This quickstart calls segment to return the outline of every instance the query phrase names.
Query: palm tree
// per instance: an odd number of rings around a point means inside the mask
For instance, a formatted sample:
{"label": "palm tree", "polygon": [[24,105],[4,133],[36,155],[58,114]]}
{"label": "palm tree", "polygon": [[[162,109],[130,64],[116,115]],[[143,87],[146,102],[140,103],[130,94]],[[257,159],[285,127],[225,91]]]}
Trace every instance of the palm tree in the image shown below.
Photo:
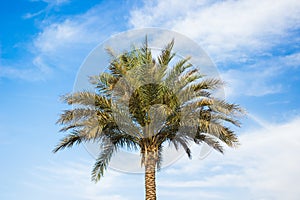
{"label": "palm tree", "polygon": [[[97,182],[103,175],[114,153],[121,149],[126,148],[134,150],[139,150],[142,157],[141,162],[145,169],[145,188],[146,200],[156,200],[156,171],[160,169],[162,158],[162,150],[164,145],[169,144],[174,145],[176,149],[183,148],[191,159],[191,144],[198,144],[205,143],[223,154],[223,144],[233,147],[238,145],[237,137],[232,129],[232,125],[241,126],[237,118],[242,111],[239,105],[228,103],[224,100],[214,97],[213,92],[222,86],[222,80],[211,78],[206,78],[189,62],[190,57],[174,62],[175,55],[172,51],[174,40],[167,44],[155,60],[146,40],[141,49],[135,48],[116,57],[112,50],[107,50],[111,57],[109,65],[109,71],[90,78],[90,82],[95,86],[96,91],[83,91],[63,96],[63,101],[70,105],[74,105],[72,109],[63,111],[58,121],[63,127],[60,131],[68,133],[60,142],[52,152],[56,152],[72,145],[87,142],[95,142],[102,148],[91,173],[93,181]],[[156,104],[162,106],[153,109]]]}

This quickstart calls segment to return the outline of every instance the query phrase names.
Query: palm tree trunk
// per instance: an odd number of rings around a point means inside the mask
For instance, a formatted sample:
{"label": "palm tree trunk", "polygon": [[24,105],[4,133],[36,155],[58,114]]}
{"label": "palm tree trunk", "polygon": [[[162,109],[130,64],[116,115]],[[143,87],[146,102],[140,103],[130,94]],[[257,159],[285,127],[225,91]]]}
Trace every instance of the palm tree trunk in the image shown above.
{"label": "palm tree trunk", "polygon": [[145,157],[145,191],[146,195],[145,199],[148,200],[156,200],[156,183],[155,179],[156,173],[156,153],[154,152],[148,152],[146,156]]}

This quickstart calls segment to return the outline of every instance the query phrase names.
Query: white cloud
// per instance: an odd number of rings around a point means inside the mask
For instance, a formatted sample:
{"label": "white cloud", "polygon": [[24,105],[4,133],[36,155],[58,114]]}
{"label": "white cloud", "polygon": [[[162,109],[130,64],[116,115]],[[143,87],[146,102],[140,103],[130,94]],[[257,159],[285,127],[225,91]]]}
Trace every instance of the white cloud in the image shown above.
{"label": "white cloud", "polygon": [[54,8],[61,6],[70,2],[70,0],[31,0],[31,2],[43,2],[47,3],[47,6],[45,8],[34,13],[27,13],[22,17],[26,19],[32,18],[38,16],[42,14],[46,14],[46,15]]}
{"label": "white cloud", "polygon": [[43,1],[50,4],[59,5],[70,2],[70,0],[41,0]]}
{"label": "white cloud", "polygon": [[[44,53],[51,53],[49,54],[55,53],[56,50],[60,50],[69,49],[71,45],[76,45],[74,46],[81,45],[94,44],[99,42],[99,31],[95,22],[99,19],[99,18],[88,15],[85,16],[79,16],[78,19],[67,19],[61,23],[54,23],[44,28],[43,30],[34,41],[34,48],[35,46],[39,52]],[[90,30],[93,29],[92,24],[95,24],[94,31]]]}
{"label": "white cloud", "polygon": [[110,19],[105,19],[103,15],[99,15],[101,8],[96,6],[90,10],[83,14],[75,16],[70,17],[61,22],[54,22],[49,25],[42,28],[42,30],[34,40],[33,43],[33,48],[31,48],[32,52],[37,56],[45,60],[49,63],[55,64],[56,67],[64,69],[78,68],[81,63],[91,50],[108,36],[107,34],[114,30],[110,24]]}
{"label": "white cloud", "polygon": [[81,200],[79,199],[94,200],[100,199],[107,200],[127,200],[128,198],[121,196],[119,191],[124,180],[125,179],[121,179],[121,174],[110,170],[107,171],[104,178],[97,184],[90,181],[90,173],[92,165],[90,162],[86,162],[80,161],[77,162],[73,161],[66,161],[62,163],[49,162],[47,166],[39,167],[35,167],[31,173],[31,178],[27,180],[22,181],[23,186],[31,191],[30,196],[26,196],[26,198],[36,199],[41,192],[45,196],[57,199],[69,199],[71,198]]}
{"label": "white cloud", "polygon": [[37,61],[38,59],[38,57],[34,59],[33,63],[33,67],[20,69],[18,66],[0,66],[0,78],[3,77],[7,77],[25,80],[28,81],[38,81],[45,80],[45,77],[49,77],[49,76],[52,72],[51,67],[50,69],[47,65],[41,64],[44,62],[42,61]]}
{"label": "white cloud", "polygon": [[49,4],[55,5],[59,5],[70,2],[70,0],[30,0],[33,2],[41,1]]}
{"label": "white cloud", "polygon": [[[286,48],[288,45],[292,49],[299,41],[299,35],[293,31],[300,29],[300,1],[294,0],[281,0],[277,1],[263,0],[246,0],[234,1],[230,0],[224,1],[203,0],[195,1],[189,0],[183,1],[168,1],[145,1],[144,6],[136,9],[131,12],[130,24],[136,28],[150,26],[168,28],[184,34],[198,42],[210,56],[217,65],[226,66],[222,73],[222,77],[226,83],[226,96],[230,97],[243,95],[252,96],[263,96],[269,94],[281,93],[284,88],[283,83],[274,81],[288,70],[292,70],[299,66],[299,53],[295,53],[289,56],[276,56],[279,52],[273,52],[277,47],[281,47],[282,55],[288,54]],[[239,66],[236,68],[231,66]]]}
{"label": "white cloud", "polygon": [[[105,5],[99,4],[82,14],[67,16],[63,16],[58,20],[50,17],[45,19],[39,23],[40,32],[32,39],[34,40],[28,42],[26,48],[31,54],[17,63],[9,60],[1,65],[0,77],[7,77],[28,80],[43,80],[49,78],[50,72],[54,72],[57,70],[71,70],[78,69],[85,58],[93,48],[113,33],[120,29],[123,24],[119,23],[120,24],[115,23],[124,16],[118,16],[122,12],[121,9],[117,10],[111,10],[111,5]],[[65,0],[58,0],[52,1],[44,0],[51,6],[58,6],[68,2]]]}
{"label": "white cloud", "polygon": [[172,191],[176,196],[176,190],[182,188],[188,193],[193,189],[200,191],[210,191],[213,195],[215,191],[220,193],[223,198],[211,198],[214,199],[266,199],[278,200],[282,199],[295,200],[299,198],[300,194],[298,187],[300,184],[300,173],[299,166],[300,160],[299,155],[300,137],[298,129],[300,122],[300,118],[298,117],[284,124],[271,125],[257,130],[245,133],[240,136],[241,145],[238,149],[232,150],[228,149],[224,156],[217,154],[213,154],[203,161],[193,160],[189,163],[184,159],[176,166],[172,169],[166,170],[167,177],[159,183],[159,187],[163,188],[167,191]]}
{"label": "white cloud", "polygon": [[296,0],[290,0],[272,1],[266,0],[216,1],[203,0],[197,1],[185,0],[187,1],[175,1],[164,1],[146,2],[144,7],[132,11],[130,22],[134,28],[142,27],[157,26],[171,29],[183,33],[199,42],[213,58],[214,61],[238,60],[242,61],[248,58],[249,54],[261,53],[265,50],[281,43],[283,38],[290,36],[288,31],[300,28],[300,2]]}
{"label": "white cloud", "polygon": [[279,93],[284,91],[288,89],[286,85],[284,86],[282,82],[276,82],[275,80],[286,73],[286,72],[300,67],[300,53],[295,53],[290,55],[284,56],[272,57],[268,59],[262,61],[258,61],[257,63],[240,68],[236,69],[230,69],[220,74],[222,78],[227,84],[225,88],[227,98],[228,97],[232,97],[244,95],[251,96],[263,96],[269,94]]}
{"label": "white cloud", "polygon": [[27,63],[28,62],[24,60],[21,62],[16,62],[8,64],[3,64],[1,61],[1,56],[0,59],[0,78],[5,77],[20,79],[28,81],[38,81],[45,80],[45,76],[46,77],[50,76],[53,72],[53,70],[45,61],[42,57],[38,56],[37,55],[34,59]]}

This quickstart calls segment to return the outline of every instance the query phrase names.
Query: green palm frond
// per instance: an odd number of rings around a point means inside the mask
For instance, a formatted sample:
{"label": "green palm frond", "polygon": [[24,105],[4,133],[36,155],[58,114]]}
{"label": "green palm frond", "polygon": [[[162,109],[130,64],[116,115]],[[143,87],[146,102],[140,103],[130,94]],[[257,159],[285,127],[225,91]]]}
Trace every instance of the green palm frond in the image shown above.
{"label": "green palm frond", "polygon": [[203,142],[214,148],[215,150],[221,153],[224,153],[224,151],[223,147],[218,140],[214,137],[204,134],[196,134],[195,138],[194,139],[195,143],[203,143]]}
{"label": "green palm frond", "polygon": [[59,119],[57,121],[58,124],[69,124],[79,122],[85,119],[89,118],[93,118],[95,117],[100,118],[107,119],[108,117],[107,113],[97,110],[89,108],[77,108],[70,110],[66,110],[61,114]]}
{"label": "green palm frond", "polygon": [[245,112],[239,105],[235,104],[227,103],[226,101],[217,99],[214,99],[213,101],[214,103],[209,107],[213,110],[222,113],[226,115],[237,116],[245,114]]}
{"label": "green palm frond", "polygon": [[153,61],[151,50],[148,45],[148,40],[146,35],[145,40],[145,41],[141,49],[140,50],[140,55],[139,53],[141,60],[142,60],[144,65],[148,65],[154,62]]}
{"label": "green palm frond", "polygon": [[84,92],[76,92],[72,94],[66,95],[62,97],[62,100],[66,103],[70,105],[75,105],[91,107],[98,108],[105,110],[109,110],[111,108],[111,104],[110,100],[105,97],[95,93],[87,91],[82,91]]}
{"label": "green palm frond", "polygon": [[189,138],[185,137],[177,137],[179,136],[176,137],[170,141],[174,144],[174,145],[177,150],[180,147],[182,147],[185,151],[187,155],[190,159],[192,158],[191,151],[189,145],[190,147],[189,141],[190,143]]}
{"label": "green palm frond", "polygon": [[239,145],[238,138],[230,128],[226,127],[219,123],[212,120],[210,121],[200,120],[199,132],[208,134],[220,139],[223,142],[227,145],[231,147],[235,147]]}
{"label": "green palm frond", "polygon": [[159,145],[158,149],[157,158],[157,170],[160,170],[162,166],[163,160],[163,149],[162,145]]}
{"label": "green palm frond", "polygon": [[82,122],[81,124],[77,123],[73,123],[69,125],[65,125],[58,131],[61,132],[66,132],[70,130],[80,129],[84,127],[85,126]]}
{"label": "green palm frond", "polygon": [[99,181],[102,176],[103,176],[104,172],[107,168],[110,160],[113,155],[113,154],[115,150],[115,146],[113,144],[107,143],[109,144],[104,144],[102,147],[102,149],[95,163],[91,174],[92,176],[92,181],[96,182]]}
{"label": "green palm frond", "polygon": [[163,49],[161,53],[158,57],[158,62],[160,65],[160,67],[165,69],[165,71],[168,67],[168,65],[173,58],[174,58],[175,54],[176,53],[172,53],[172,51],[174,44],[174,39],[169,43],[168,43],[164,49]]}
{"label": "green palm frond", "polygon": [[175,85],[171,83],[175,83],[179,81],[179,78],[185,70],[192,67],[193,65],[188,61],[192,58],[188,57],[179,61],[172,67],[167,75],[167,76],[164,81],[167,85],[174,86],[176,86]]}
{"label": "green palm frond", "polygon": [[80,144],[83,140],[83,139],[78,132],[74,131],[73,132],[69,134],[61,140],[59,144],[57,145],[53,151],[55,153],[65,148],[71,147],[75,144]]}

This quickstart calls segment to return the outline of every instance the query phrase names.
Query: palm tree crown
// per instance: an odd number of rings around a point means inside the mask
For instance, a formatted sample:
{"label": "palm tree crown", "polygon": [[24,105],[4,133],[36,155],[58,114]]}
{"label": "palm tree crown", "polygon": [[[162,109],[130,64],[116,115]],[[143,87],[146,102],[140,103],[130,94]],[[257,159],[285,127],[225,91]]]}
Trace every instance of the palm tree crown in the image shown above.
{"label": "palm tree crown", "polygon": [[205,143],[223,154],[222,143],[232,147],[238,146],[238,140],[230,125],[240,126],[237,117],[243,110],[237,105],[228,103],[224,100],[214,97],[213,92],[224,84],[219,79],[205,78],[189,61],[190,57],[174,62],[175,55],[172,51],[174,40],[167,44],[158,57],[154,59],[146,41],[141,49],[135,48],[117,56],[110,50],[111,59],[108,72],[104,72],[99,75],[90,78],[90,82],[95,86],[96,91],[83,91],[64,96],[63,100],[70,105],[75,105],[72,109],[64,111],[60,116],[58,123],[64,126],[61,131],[69,133],[63,138],[53,151],[56,152],[72,145],[90,141],[97,142],[102,149],[95,163],[92,173],[92,180],[97,181],[101,178],[114,153],[123,148],[139,150],[142,156],[141,162],[145,167],[145,173],[146,199],[156,199],[155,186],[155,171],[161,167],[163,144],[173,144],[177,149],[182,147],[190,158],[191,156],[190,144],[198,144]]}

